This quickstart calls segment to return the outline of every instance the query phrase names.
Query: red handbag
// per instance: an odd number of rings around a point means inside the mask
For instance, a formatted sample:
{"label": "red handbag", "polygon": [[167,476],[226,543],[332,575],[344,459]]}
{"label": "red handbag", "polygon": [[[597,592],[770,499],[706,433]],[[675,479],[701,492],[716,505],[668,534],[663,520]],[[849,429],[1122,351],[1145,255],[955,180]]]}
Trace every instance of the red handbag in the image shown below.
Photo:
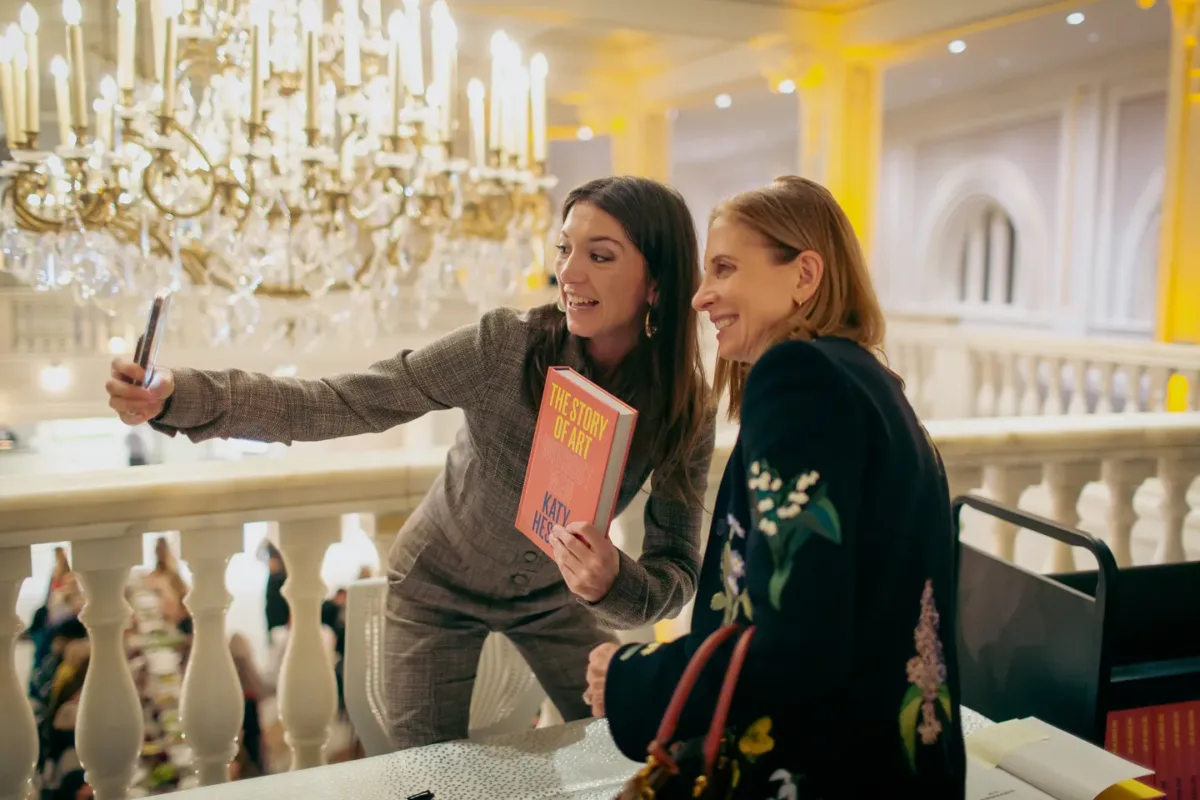
{"label": "red handbag", "polygon": [[672,742],[680,715],[695,684],[714,651],[740,630],[739,626],[727,625],[713,632],[703,643],[689,662],[673,694],[654,739],[649,745],[646,764],[625,784],[616,800],[669,800],[673,798],[700,798],[704,800],[716,800],[731,797],[737,781],[737,766],[729,751],[730,742],[726,736],[726,722],[739,675],[745,660],[755,628],[751,626],[743,631],[736,645],[723,681],[710,727],[705,738]]}

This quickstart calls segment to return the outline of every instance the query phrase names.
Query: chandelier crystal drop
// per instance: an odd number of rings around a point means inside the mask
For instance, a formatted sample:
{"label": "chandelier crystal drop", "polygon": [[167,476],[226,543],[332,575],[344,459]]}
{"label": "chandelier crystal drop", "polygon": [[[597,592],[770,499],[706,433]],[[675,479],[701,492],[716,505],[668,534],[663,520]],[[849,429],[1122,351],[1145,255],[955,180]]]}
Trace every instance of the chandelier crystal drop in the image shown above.
{"label": "chandelier crystal drop", "polygon": [[[80,0],[62,0],[68,58],[49,62],[57,109],[57,147],[43,150],[39,114],[38,14],[28,2],[0,38],[0,96],[11,159],[0,167],[6,185],[0,213],[0,268],[39,290],[63,292],[122,321],[134,321],[155,289],[168,286],[199,311],[209,344],[234,344],[260,332],[270,344],[310,345],[335,331],[358,343],[415,323],[426,327],[446,299],[462,298],[483,310],[543,281],[554,178],[546,174],[546,58],[539,54],[524,62],[519,45],[499,31],[492,37],[490,89],[478,78],[459,84],[457,27],[444,0],[423,9],[420,0],[407,0],[384,21],[380,0],[337,0],[333,15],[325,15],[320,0],[118,0],[117,70],[90,95],[84,61],[86,25]],[[137,76],[134,55],[137,30],[145,24],[152,31],[154,75]]]}

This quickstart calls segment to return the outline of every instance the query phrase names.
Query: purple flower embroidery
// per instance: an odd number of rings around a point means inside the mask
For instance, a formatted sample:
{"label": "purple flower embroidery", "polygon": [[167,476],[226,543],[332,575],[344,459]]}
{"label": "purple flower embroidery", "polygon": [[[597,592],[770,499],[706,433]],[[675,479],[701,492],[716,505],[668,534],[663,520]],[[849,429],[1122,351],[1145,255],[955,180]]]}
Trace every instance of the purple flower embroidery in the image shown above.
{"label": "purple flower embroidery", "polygon": [[745,538],[745,531],[735,516],[731,512],[727,516],[727,523],[731,538],[732,537],[736,537]]}
{"label": "purple flower embroidery", "polygon": [[935,706],[944,690],[946,668],[943,659],[943,646],[938,636],[939,616],[934,601],[932,581],[927,579],[921,598],[921,610],[918,624],[914,631],[914,640],[917,654],[907,662],[907,674],[909,683],[918,688],[922,695],[921,720],[917,728],[923,744],[929,745],[935,742],[942,730],[941,722],[937,719]]}

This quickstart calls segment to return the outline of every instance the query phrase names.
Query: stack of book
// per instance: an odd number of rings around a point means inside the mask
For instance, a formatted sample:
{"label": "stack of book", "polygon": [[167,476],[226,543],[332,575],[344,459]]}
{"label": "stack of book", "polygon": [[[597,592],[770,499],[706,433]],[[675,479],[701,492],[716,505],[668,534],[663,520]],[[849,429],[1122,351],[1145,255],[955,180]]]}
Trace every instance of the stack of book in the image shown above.
{"label": "stack of book", "polygon": [[1151,776],[1142,778],[1143,782],[1161,791],[1168,800],[1200,800],[1200,746],[1198,740],[1200,725],[1200,702],[1194,701],[1127,710],[1112,711],[1108,714],[1104,749],[1153,772]]}

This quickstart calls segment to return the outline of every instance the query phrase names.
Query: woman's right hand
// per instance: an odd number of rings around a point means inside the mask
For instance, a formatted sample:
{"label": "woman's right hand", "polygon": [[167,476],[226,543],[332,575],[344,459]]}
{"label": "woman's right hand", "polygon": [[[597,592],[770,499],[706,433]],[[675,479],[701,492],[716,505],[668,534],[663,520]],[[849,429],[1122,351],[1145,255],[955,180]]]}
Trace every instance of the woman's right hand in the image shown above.
{"label": "woman's right hand", "polygon": [[112,363],[112,374],[105,387],[110,398],[109,405],[127,425],[135,426],[161,415],[166,400],[173,392],[175,387],[173,375],[168,369],[156,368],[150,386],[145,388],[140,385],[144,377],[144,371],[141,366],[127,359],[117,358]]}

